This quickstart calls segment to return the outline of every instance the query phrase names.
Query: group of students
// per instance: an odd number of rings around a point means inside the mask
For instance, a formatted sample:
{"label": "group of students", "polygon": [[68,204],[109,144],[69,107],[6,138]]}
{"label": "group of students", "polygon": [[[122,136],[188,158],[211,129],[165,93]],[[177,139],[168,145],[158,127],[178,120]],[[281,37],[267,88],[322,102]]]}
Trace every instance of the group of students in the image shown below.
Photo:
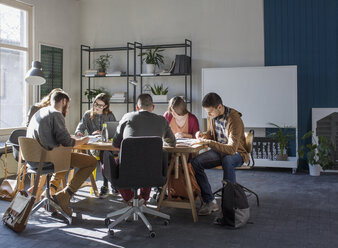
{"label": "group of students", "polygon": [[[176,138],[196,138],[202,140],[210,149],[190,160],[195,172],[196,179],[201,189],[203,204],[199,211],[199,215],[207,215],[218,209],[216,202],[212,193],[211,188],[204,170],[212,168],[222,164],[225,179],[235,182],[234,168],[248,161],[249,157],[244,145],[245,141],[244,128],[240,113],[223,105],[222,100],[216,93],[209,93],[203,98],[202,106],[208,114],[208,128],[206,132],[200,132],[197,117],[188,111],[185,101],[180,97],[176,96],[169,101],[168,111],[162,116],[153,113],[154,107],[152,97],[148,94],[142,94],[137,98],[136,111],[125,114],[120,121],[113,139],[113,146],[119,149],[123,139],[138,136],[160,136],[170,146],[176,146]],[[39,103],[32,107],[29,114],[27,136],[37,139],[41,145],[47,149],[52,149],[60,145],[67,146],[73,146],[87,143],[89,138],[84,135],[101,134],[103,123],[117,120],[109,107],[109,96],[103,92],[94,98],[93,107],[84,114],[76,129],[74,137],[70,135],[65,126],[64,118],[68,113],[70,99],[67,93],[60,89],[55,89]],[[59,190],[60,181],[66,173],[56,173],[51,180],[51,186],[53,198],[67,214],[72,215],[69,206],[69,201],[71,197],[96,167],[98,161],[92,156],[85,154],[72,153],[71,166],[80,168],[70,183],[66,188]],[[117,168],[119,167],[112,153],[105,151],[100,157],[104,165]],[[133,199],[133,194],[132,190],[118,189],[126,203]],[[104,177],[104,183],[101,188],[100,197],[104,198],[108,193],[108,181]],[[143,188],[140,195],[146,202],[149,198],[150,188]]]}

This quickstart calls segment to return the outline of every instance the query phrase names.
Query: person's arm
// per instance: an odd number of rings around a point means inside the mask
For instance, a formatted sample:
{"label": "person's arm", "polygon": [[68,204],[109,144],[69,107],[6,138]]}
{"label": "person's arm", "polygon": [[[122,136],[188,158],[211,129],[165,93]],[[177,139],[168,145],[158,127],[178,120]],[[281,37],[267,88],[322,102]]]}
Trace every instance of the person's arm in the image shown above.
{"label": "person's arm", "polygon": [[191,137],[195,137],[196,133],[200,130],[199,128],[199,124],[198,120],[195,115],[191,114],[189,114],[189,119],[188,126],[189,124],[190,134],[193,136]]}
{"label": "person's arm", "polygon": [[128,120],[127,118],[128,114],[125,114],[122,118],[116,130],[115,134],[113,138],[113,146],[117,148],[120,148],[121,143],[123,139],[123,132]]}
{"label": "person's arm", "polygon": [[75,145],[73,146],[77,146],[81,145],[86,144],[89,142],[89,137],[83,137],[79,138],[74,138],[75,142]]}
{"label": "person's arm", "polygon": [[54,136],[58,144],[60,144],[65,147],[73,147],[75,144],[75,139],[71,137],[65,125],[65,120],[62,114],[58,112],[53,115],[53,121],[52,125],[53,125],[52,129],[54,134]]}
{"label": "person's arm", "polygon": [[174,147],[175,147],[176,143],[176,139],[175,136],[172,131],[167,121],[164,122],[165,128],[165,133],[163,138],[164,140],[169,146]]}
{"label": "person's arm", "polygon": [[82,117],[80,121],[77,126],[75,133],[76,136],[80,136],[80,137],[84,136],[85,132],[85,131],[87,128],[86,122],[87,124],[86,112]]}
{"label": "person's arm", "polygon": [[219,142],[207,139],[202,139],[200,140],[207,144],[210,148],[222,153],[227,154],[234,155],[238,150],[238,149],[242,135],[244,135],[244,126],[242,121],[240,117],[233,119],[229,124],[229,132],[228,142],[227,144],[223,144]]}

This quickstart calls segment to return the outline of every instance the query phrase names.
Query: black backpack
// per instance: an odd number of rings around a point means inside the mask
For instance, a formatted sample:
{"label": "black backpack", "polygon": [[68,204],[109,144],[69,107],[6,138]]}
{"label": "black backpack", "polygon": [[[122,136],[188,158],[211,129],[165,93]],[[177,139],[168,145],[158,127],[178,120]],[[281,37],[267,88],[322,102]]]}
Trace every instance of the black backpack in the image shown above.
{"label": "black backpack", "polygon": [[235,229],[244,226],[247,222],[250,216],[250,210],[248,202],[247,197],[243,189],[239,184],[233,183],[229,181],[222,181],[223,183],[221,208],[222,206],[222,217],[216,218],[215,223],[226,227]]}

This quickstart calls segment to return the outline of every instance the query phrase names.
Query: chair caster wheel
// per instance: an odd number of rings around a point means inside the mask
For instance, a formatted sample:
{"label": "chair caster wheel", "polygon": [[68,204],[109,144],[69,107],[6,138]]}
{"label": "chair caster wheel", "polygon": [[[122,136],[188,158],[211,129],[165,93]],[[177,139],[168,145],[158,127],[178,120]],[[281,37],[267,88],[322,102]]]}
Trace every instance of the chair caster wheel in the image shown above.
{"label": "chair caster wheel", "polygon": [[156,237],[156,233],[154,231],[150,231],[149,236],[151,238],[155,238]]}
{"label": "chair caster wheel", "polygon": [[114,234],[115,234],[113,229],[110,229],[109,228],[108,233],[110,236],[114,236]]}
{"label": "chair caster wheel", "polygon": [[164,225],[166,226],[170,224],[170,221],[168,220],[164,220]]}
{"label": "chair caster wheel", "polygon": [[110,225],[111,221],[109,218],[106,218],[104,221],[106,227],[108,227]]}

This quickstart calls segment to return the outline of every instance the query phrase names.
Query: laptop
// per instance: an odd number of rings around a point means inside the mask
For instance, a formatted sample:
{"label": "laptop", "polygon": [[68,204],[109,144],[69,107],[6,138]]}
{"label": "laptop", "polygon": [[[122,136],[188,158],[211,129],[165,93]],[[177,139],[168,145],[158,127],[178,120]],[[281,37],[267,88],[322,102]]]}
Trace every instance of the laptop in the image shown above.
{"label": "laptop", "polygon": [[119,123],[118,121],[113,121],[109,122],[106,122],[107,126],[108,134],[108,138],[109,140],[114,137],[114,136],[116,132],[117,127]]}

